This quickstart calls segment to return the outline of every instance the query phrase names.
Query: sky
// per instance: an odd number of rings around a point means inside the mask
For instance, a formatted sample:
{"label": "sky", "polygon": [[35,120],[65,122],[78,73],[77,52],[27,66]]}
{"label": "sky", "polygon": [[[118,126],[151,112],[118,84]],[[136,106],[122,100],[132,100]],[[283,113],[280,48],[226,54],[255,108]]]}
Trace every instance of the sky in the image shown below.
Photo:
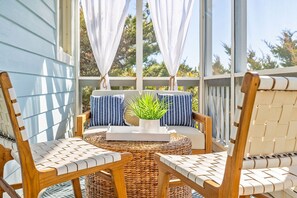
{"label": "sky", "polygon": [[[270,54],[269,49],[263,41],[267,41],[274,44],[279,42],[278,38],[283,30],[291,30],[292,32],[297,31],[297,14],[296,10],[297,6],[297,0],[247,0],[247,48],[256,51],[257,56],[260,57],[264,54]],[[231,46],[231,0],[213,0],[211,13],[212,15],[212,45],[213,55],[219,55],[224,66],[228,66],[229,58],[225,53],[222,44],[225,43]],[[194,6],[184,50],[182,60],[186,59],[186,63],[193,67],[197,67],[199,63],[199,0],[195,0]],[[136,6],[136,0],[131,0],[130,4],[129,13],[135,14]],[[156,58],[160,61],[162,61],[162,56]]]}
{"label": "sky", "polygon": [[264,42],[264,40],[273,43],[279,43],[278,38],[283,30],[297,31],[297,14],[296,10],[297,6],[297,0],[249,0],[248,2],[247,35],[248,35],[247,39],[248,47],[253,49],[260,53],[262,51],[268,53],[269,51],[267,47]]}
{"label": "sky", "polygon": [[[296,10],[297,6],[297,0],[247,0],[247,48],[256,51],[257,57],[262,57],[262,54],[267,54],[272,55],[264,41],[267,41],[273,44],[280,43],[278,38],[283,30],[297,31],[297,14]],[[225,55],[224,50],[221,44],[226,42],[230,47],[231,43],[231,0],[213,0],[213,8],[212,12],[213,18],[213,54],[219,55],[224,65],[227,66],[228,62],[228,57]]]}

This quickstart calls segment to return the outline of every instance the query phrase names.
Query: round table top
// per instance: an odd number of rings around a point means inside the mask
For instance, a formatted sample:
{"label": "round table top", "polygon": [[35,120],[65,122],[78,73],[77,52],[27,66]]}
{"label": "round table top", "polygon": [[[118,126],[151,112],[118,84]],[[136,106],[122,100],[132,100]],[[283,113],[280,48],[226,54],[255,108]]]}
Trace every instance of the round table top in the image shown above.
{"label": "round table top", "polygon": [[91,136],[85,137],[86,141],[91,143],[102,148],[107,149],[119,151],[125,151],[129,152],[134,151],[138,151],[140,152],[149,150],[153,152],[173,150],[177,151],[177,149],[181,149],[181,147],[190,147],[191,149],[191,140],[187,137],[176,133],[172,133],[170,136],[170,141],[168,142],[152,141],[114,141],[106,140],[106,134],[105,132],[101,132],[95,134]]}

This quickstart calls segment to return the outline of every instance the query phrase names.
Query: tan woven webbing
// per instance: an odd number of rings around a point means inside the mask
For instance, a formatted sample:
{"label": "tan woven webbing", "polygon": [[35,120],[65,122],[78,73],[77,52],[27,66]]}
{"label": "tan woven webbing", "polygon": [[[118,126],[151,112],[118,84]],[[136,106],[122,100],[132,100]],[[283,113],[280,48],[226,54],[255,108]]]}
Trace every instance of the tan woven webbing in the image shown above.
{"label": "tan woven webbing", "polygon": [[[289,166],[296,163],[295,154],[293,153],[297,151],[297,78],[291,77],[287,78],[281,77],[261,77],[260,82],[255,101],[245,151],[245,159],[243,163],[243,168],[261,168],[268,167]],[[236,126],[239,122],[239,116],[235,116],[235,125],[232,131],[231,138],[231,142],[236,139],[237,128]],[[230,143],[229,151],[228,154],[232,156],[234,144]],[[238,109],[236,115],[240,115],[241,111],[240,104]]]}
{"label": "tan woven webbing", "polygon": [[11,122],[8,111],[3,94],[2,89],[0,86],[0,136],[4,139],[10,140],[14,141],[15,139]]}
{"label": "tan woven webbing", "polygon": [[[67,139],[63,139],[46,142],[39,143],[31,145],[31,149],[34,161],[37,169],[42,170],[49,168],[55,168],[57,171],[57,175],[61,175],[101,165],[114,162],[121,160],[121,156],[119,152],[114,152],[99,148],[88,143],[84,141],[79,138],[71,138]],[[20,162],[18,151],[17,151],[15,146],[12,151],[12,155],[17,162]]]}
{"label": "tan woven webbing", "polygon": [[[223,180],[226,160],[227,154],[225,151],[220,153],[215,153],[200,155],[161,155],[160,161],[162,162],[175,170],[194,182],[203,187],[205,182],[211,180],[215,182],[220,185]],[[239,195],[245,195],[258,194],[268,192],[276,191],[286,189],[297,185],[297,167],[296,166],[288,168],[289,167],[275,168],[253,169],[247,169],[241,171],[241,176],[239,188]]]}

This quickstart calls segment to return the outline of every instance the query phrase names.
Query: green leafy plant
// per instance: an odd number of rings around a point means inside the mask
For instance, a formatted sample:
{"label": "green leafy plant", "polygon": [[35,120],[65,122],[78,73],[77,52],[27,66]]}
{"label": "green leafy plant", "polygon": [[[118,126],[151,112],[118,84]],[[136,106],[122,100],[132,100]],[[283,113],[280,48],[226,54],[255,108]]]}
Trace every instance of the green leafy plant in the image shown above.
{"label": "green leafy plant", "polygon": [[83,86],[82,93],[82,98],[83,112],[85,112],[90,109],[90,97],[93,91],[93,88],[90,86],[85,86],[84,88]]}
{"label": "green leafy plant", "polygon": [[152,120],[156,120],[162,118],[163,115],[167,112],[169,105],[165,100],[160,100],[156,98],[151,94],[146,93],[134,99],[133,99],[129,102],[130,112],[131,114],[136,116],[141,119]]}

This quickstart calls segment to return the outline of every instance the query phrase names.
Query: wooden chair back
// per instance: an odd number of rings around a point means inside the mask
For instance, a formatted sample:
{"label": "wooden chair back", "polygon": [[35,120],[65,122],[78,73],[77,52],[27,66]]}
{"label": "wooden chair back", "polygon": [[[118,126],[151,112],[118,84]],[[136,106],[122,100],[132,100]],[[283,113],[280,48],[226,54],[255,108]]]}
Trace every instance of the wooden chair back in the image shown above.
{"label": "wooden chair back", "polygon": [[[34,144],[31,145],[31,150],[28,140],[28,136],[25,129],[20,109],[15,92],[10,81],[8,74],[5,72],[0,72],[0,139],[0,198],[2,198],[5,191],[12,197],[21,197],[16,193],[15,189],[23,188],[23,194],[25,198],[37,198],[41,190],[50,186],[56,184],[71,180],[72,182],[75,197],[79,198],[82,197],[80,186],[79,177],[95,173],[102,174],[111,181],[118,197],[126,198],[127,195],[124,178],[124,165],[132,159],[131,153],[119,153],[105,150],[94,146],[86,142],[79,137],[52,141]],[[3,177],[4,166],[8,160],[16,159],[21,165],[22,177],[22,183],[14,184],[8,184]],[[109,170],[110,174],[106,174],[100,171]]]}
{"label": "wooden chair back", "polygon": [[297,108],[296,104],[297,96],[297,78],[273,77],[260,77],[260,85],[258,89],[253,110],[245,151],[245,157],[249,157],[258,155],[263,156],[297,151],[297,147],[295,147],[297,140],[296,138],[297,134]]}
{"label": "wooden chair back", "polygon": [[297,78],[291,77],[277,77],[259,76],[253,73],[247,73],[244,78],[242,85],[241,91],[244,95],[242,105],[237,106],[238,115],[240,115],[238,119],[234,124],[235,128],[230,137],[230,142],[224,178],[221,189],[226,195],[232,197],[238,193],[238,189],[241,171],[242,169],[265,168],[297,165],[297,155],[293,152],[297,152]]}
{"label": "wooden chair back", "polygon": [[0,123],[0,143],[4,148],[14,150],[18,150],[20,162],[22,169],[28,169],[33,171],[36,170],[33,159],[28,140],[28,136],[24,124],[21,113],[21,110],[17,101],[17,97],[7,72],[0,72],[0,85],[1,89],[0,94],[0,114],[1,118]]}

